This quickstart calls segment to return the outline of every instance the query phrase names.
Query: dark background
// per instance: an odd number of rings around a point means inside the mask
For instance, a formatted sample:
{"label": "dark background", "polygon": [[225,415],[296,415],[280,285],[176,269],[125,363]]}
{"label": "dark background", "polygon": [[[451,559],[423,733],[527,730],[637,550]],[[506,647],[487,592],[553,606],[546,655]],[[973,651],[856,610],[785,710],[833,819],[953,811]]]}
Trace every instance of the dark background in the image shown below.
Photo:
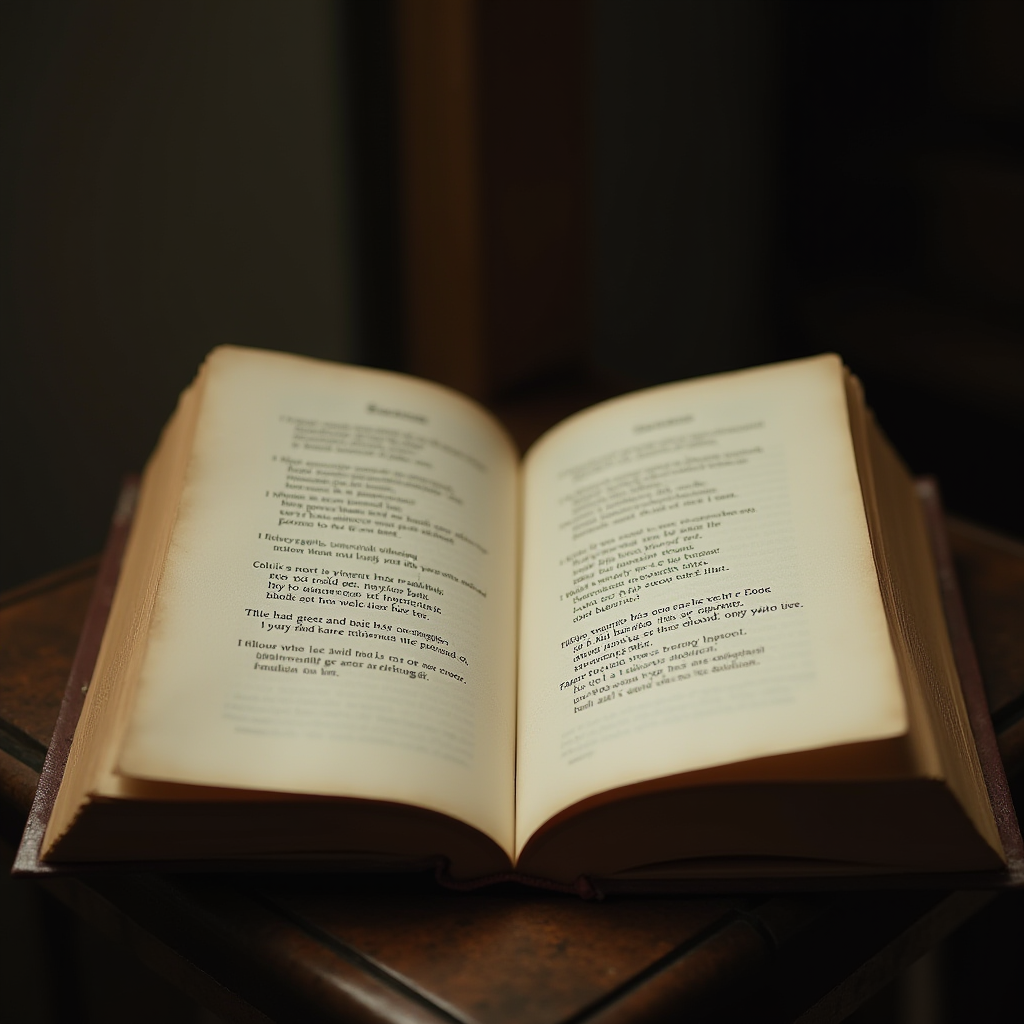
{"label": "dark background", "polygon": [[[491,369],[477,396],[500,407],[561,388],[589,398],[649,383],[827,350],[839,351],[864,381],[880,420],[914,470],[938,474],[951,510],[1010,533],[1024,533],[1021,457],[1024,428],[1024,78],[1017,45],[1024,34],[1023,5],[1012,0],[886,2],[578,2],[553,5],[480,3],[479,103],[486,315],[480,341]],[[439,375],[408,352],[413,326],[401,181],[405,173],[394,3],[73,3],[45,1],[3,4],[0,199],[0,309],[4,485],[2,587],[10,586],[99,550],[121,473],[139,468],[205,351],[225,341]]]}

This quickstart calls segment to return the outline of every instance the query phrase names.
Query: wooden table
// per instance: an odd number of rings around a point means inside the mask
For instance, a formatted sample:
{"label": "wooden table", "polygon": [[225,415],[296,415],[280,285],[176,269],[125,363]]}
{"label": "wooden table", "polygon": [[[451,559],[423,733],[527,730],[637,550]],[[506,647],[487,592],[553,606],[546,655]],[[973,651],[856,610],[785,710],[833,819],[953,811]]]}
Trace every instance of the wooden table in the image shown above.
{"label": "wooden table", "polygon": [[[680,1019],[714,1021],[838,1021],[996,896],[983,892],[897,892],[770,897],[610,899],[599,904],[508,887],[469,895],[438,891],[428,877],[351,878],[314,875],[202,876],[112,875],[85,880],[53,879],[40,884],[102,930],[131,946],[140,958],[226,1020],[568,1022],[595,1024]],[[96,571],[89,561],[0,597],[0,833],[8,846],[16,843],[32,798]],[[1024,760],[1024,547],[969,525],[950,521],[951,539],[1002,752],[1012,779]]]}

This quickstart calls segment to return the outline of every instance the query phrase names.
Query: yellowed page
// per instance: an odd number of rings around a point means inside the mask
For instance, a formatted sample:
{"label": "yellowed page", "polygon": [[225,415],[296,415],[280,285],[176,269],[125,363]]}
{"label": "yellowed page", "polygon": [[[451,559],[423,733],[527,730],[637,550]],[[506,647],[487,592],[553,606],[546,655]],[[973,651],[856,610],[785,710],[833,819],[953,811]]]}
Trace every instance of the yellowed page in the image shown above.
{"label": "yellowed page", "polygon": [[833,355],[649,389],[602,405],[561,424],[529,453],[525,466],[517,794],[517,852],[544,820],[577,801],[618,786],[739,760],[897,735],[906,729],[906,710],[874,568],[851,442],[841,362]]}
{"label": "yellowed page", "polygon": [[403,376],[252,350],[224,348],[214,351],[204,369],[205,389],[179,513],[158,592],[135,705],[117,769],[133,777],[183,783],[398,800],[441,811],[468,822],[511,850],[514,782],[516,456],[501,428],[471,401],[436,385]]}
{"label": "yellowed page", "polygon": [[44,852],[63,834],[91,790],[111,779],[110,770],[130,702],[131,688],[142,654],[159,575],[173,523],[202,388],[195,384],[183,393],[176,410],[166,426],[143,477],[107,623],[74,736],[63,778],[44,838]]}

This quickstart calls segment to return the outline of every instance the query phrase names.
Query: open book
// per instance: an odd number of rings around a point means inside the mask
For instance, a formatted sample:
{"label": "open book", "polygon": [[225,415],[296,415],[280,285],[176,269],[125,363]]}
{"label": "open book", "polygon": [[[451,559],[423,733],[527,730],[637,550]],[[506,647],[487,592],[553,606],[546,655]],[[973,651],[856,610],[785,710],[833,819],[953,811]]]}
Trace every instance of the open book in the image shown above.
{"label": "open book", "polygon": [[1005,860],[961,693],[922,516],[909,476],[866,412],[858,384],[831,355],[647,389],[585,410],[552,429],[521,460],[499,423],[465,396],[407,376],[228,346],[214,351],[182,398],[148,467],[101,649],[42,848],[46,862],[293,861],[375,868],[445,859],[452,880],[473,880],[512,871],[566,885],[583,876],[638,884],[696,878],[841,876],[1000,869]]}

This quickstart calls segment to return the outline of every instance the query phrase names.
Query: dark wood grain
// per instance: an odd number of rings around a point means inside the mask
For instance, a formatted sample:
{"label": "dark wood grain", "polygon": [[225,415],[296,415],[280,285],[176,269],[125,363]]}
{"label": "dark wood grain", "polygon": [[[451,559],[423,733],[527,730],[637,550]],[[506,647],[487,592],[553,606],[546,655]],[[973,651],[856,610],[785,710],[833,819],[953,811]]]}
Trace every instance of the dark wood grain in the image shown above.
{"label": "dark wood grain", "polygon": [[263,895],[295,920],[380,965],[439,1005],[453,1007],[470,1020],[511,1024],[518,1021],[561,1021],[603,1000],[620,987],[656,967],[678,949],[695,945],[731,922],[737,902],[719,899],[621,900],[593,903],[549,894],[525,896],[521,891],[470,894],[422,893],[412,900],[405,893],[353,891],[349,886],[322,881],[280,880],[265,884]]}
{"label": "dark wood grain", "polygon": [[999,743],[1000,752],[1010,777],[1024,769],[1024,544],[956,519],[949,519],[948,533],[958,576]]}
{"label": "dark wood grain", "polygon": [[[711,899],[676,897],[613,899],[598,903],[501,887],[478,893],[441,893],[429,877],[219,876],[123,875],[91,879],[49,878],[44,886],[97,927],[133,948],[143,960],[227,1020],[545,1022],[604,1024],[684,1019],[698,1021],[838,1021],[991,898],[987,893],[902,892]],[[41,748],[48,742],[90,591],[92,567],[86,565],[0,599],[0,721]],[[1024,679],[1024,548],[965,524],[951,523],[950,537],[1008,769],[1020,771],[1022,750],[1004,741],[1019,728]],[[23,822],[37,775],[28,762],[6,748],[0,751],[0,819],[11,832]]]}
{"label": "dark wood grain", "polygon": [[0,597],[0,721],[25,733],[45,750],[50,738],[93,587],[98,559],[91,559]]}
{"label": "dark wood grain", "polygon": [[50,740],[95,579],[99,558],[94,558],[0,595],[0,833],[9,843],[16,845],[33,799],[43,758]]}

